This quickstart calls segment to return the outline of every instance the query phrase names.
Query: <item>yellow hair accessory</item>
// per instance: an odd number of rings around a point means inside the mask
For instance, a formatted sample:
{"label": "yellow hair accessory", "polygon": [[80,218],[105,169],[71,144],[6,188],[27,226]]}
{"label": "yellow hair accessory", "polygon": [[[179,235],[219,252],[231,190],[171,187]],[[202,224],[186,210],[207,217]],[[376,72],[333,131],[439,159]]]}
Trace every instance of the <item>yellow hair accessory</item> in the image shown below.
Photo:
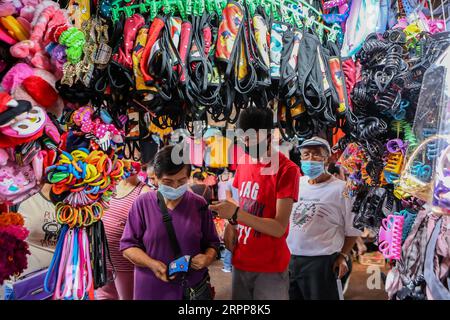
{"label": "yellow hair accessory", "polygon": [[6,17],[0,17],[0,22],[12,37],[19,41],[29,40],[30,35],[26,28],[21,25],[19,21],[18,21],[12,16],[8,16]]}

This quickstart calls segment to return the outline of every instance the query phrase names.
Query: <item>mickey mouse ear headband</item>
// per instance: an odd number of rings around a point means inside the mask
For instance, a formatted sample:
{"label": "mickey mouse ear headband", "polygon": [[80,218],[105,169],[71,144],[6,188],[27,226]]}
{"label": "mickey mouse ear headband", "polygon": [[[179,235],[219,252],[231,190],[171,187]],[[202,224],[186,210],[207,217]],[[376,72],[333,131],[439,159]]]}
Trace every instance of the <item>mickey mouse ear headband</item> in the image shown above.
{"label": "mickey mouse ear headband", "polygon": [[30,102],[23,100],[13,100],[11,96],[4,92],[0,92],[0,126],[3,126],[7,124],[18,116],[31,110],[32,106]]}

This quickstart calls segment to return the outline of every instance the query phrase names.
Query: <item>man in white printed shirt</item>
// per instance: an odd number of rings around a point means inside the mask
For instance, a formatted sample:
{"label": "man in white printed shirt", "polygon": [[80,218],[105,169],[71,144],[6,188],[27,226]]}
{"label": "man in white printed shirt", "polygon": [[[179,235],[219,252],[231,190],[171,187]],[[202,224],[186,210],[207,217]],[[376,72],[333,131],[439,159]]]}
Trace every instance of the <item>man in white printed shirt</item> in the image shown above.
{"label": "man in white printed shirt", "polygon": [[294,205],[290,219],[290,228],[287,242],[292,255],[289,267],[290,275],[290,300],[339,300],[337,277],[342,278],[348,273],[349,256],[356,239],[362,233],[353,227],[353,218],[351,201],[343,196],[345,183],[327,172],[331,150],[329,143],[325,139],[314,137],[305,141],[300,145],[301,161],[301,166],[304,176],[300,178],[299,201]]}

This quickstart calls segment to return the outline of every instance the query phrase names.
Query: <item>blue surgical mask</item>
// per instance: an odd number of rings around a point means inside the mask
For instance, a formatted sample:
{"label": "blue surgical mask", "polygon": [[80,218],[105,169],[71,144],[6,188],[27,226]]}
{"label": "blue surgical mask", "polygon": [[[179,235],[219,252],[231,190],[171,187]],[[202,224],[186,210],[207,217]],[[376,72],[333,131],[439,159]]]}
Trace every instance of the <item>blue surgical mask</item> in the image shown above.
{"label": "blue surgical mask", "polygon": [[159,184],[158,189],[158,190],[164,197],[165,198],[169,200],[174,200],[178,199],[184,195],[188,189],[188,185],[186,184],[183,185],[177,188],[173,188],[169,186],[163,184]]}
{"label": "blue surgical mask", "polygon": [[325,172],[325,168],[324,163],[323,161],[308,161],[302,160],[301,163],[301,168],[303,173],[311,179],[315,179]]}

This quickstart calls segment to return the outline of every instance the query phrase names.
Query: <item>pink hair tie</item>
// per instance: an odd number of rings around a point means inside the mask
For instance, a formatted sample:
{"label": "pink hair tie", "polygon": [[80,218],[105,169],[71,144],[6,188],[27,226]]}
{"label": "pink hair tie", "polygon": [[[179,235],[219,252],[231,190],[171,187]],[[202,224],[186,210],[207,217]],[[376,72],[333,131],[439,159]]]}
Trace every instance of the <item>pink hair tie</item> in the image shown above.
{"label": "pink hair tie", "polygon": [[93,286],[93,277],[90,258],[89,249],[90,248],[89,239],[85,228],[81,231],[83,232],[82,236],[82,245],[84,253],[84,263],[82,264],[82,268],[86,267],[87,283],[84,289],[83,296],[85,292],[87,295],[88,293],[91,289]]}
{"label": "pink hair tie", "polygon": [[67,234],[70,234],[70,241],[68,245],[68,250],[67,261],[65,265],[64,266],[63,270],[65,274],[63,285],[64,285],[64,289],[61,298],[70,298],[73,286],[73,267],[72,263],[73,259],[73,252],[74,244],[76,240],[76,236],[75,229],[70,229]]}
{"label": "pink hair tie", "polygon": [[62,283],[64,280],[65,268],[69,258],[69,252],[70,248],[68,247],[71,240],[71,233],[74,231],[69,229],[66,233],[65,236],[62,248],[61,257],[61,259],[58,268],[58,275],[55,287],[55,291],[53,297],[55,300],[59,300],[62,298],[61,291]]}

